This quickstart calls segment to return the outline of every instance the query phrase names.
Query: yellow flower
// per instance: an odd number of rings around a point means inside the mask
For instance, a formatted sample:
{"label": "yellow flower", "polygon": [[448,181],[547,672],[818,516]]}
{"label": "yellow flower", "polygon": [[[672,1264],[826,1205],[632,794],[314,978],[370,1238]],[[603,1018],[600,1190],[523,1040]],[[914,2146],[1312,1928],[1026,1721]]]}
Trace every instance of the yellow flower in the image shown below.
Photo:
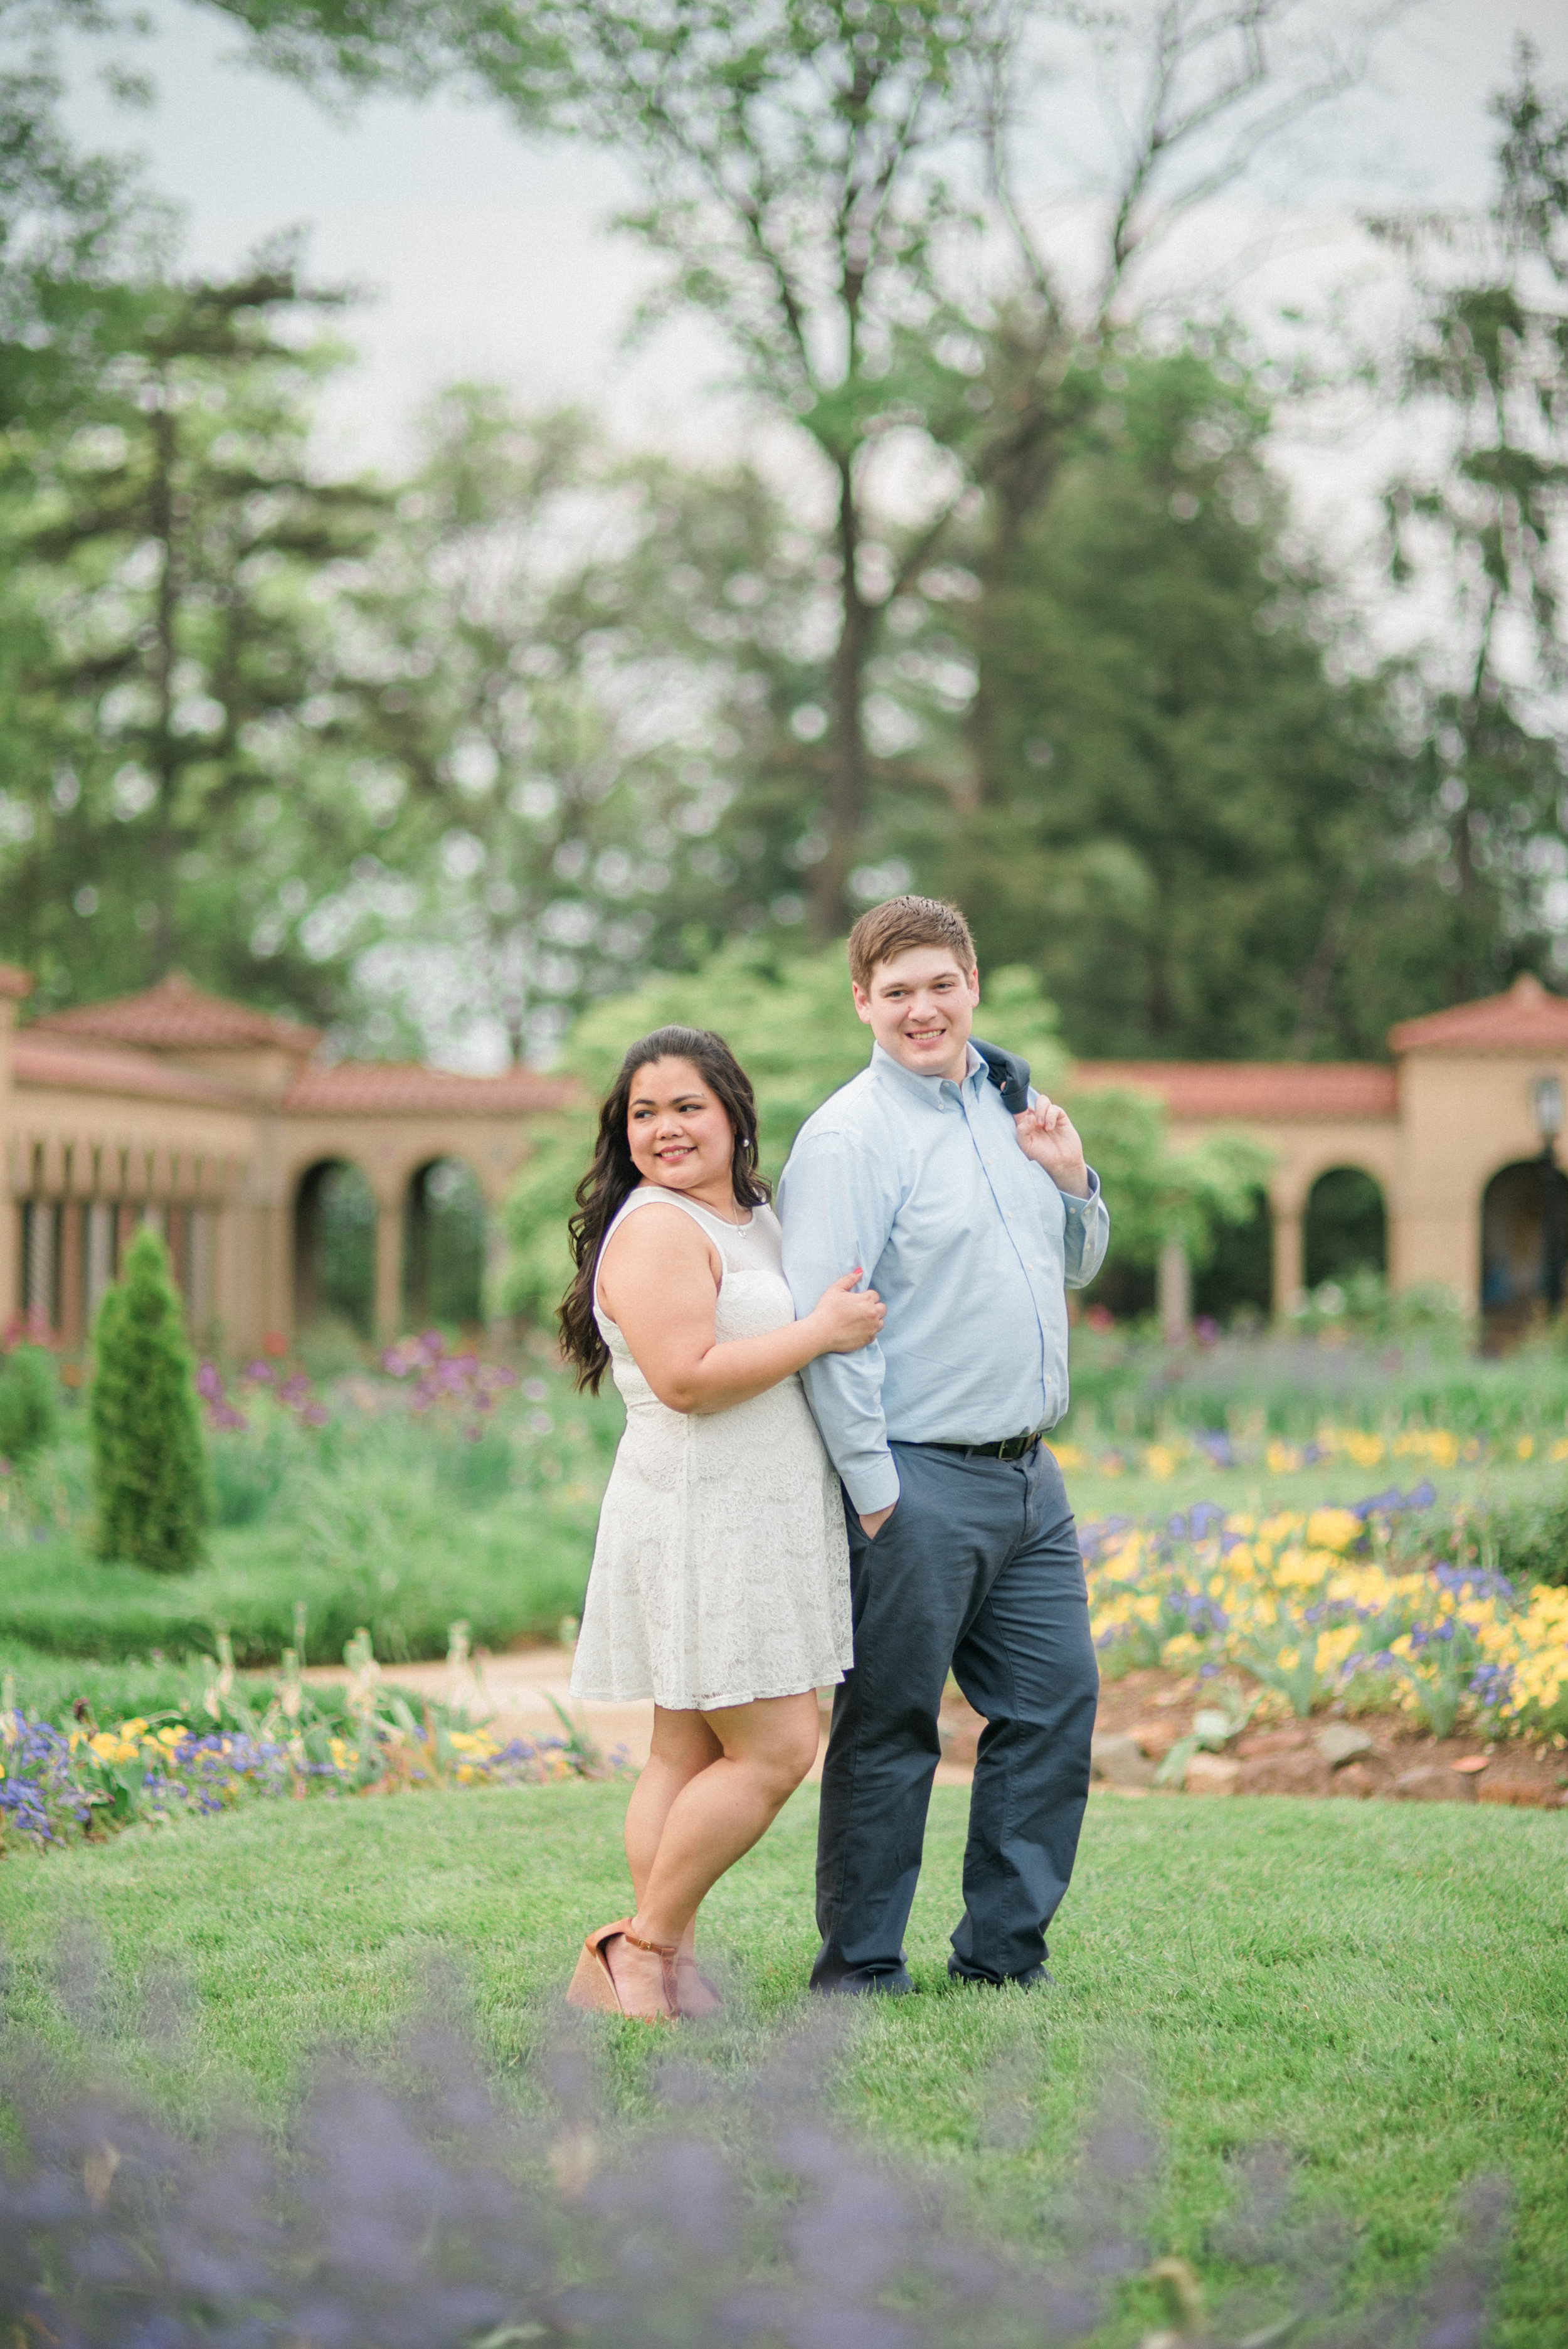
{"label": "yellow flower", "polygon": [[149,1723],[141,1717],[136,1717],[123,1723],[120,1727],[119,1733],[122,1739],[130,1740],[139,1739],[147,1734],[149,1728]]}
{"label": "yellow flower", "polygon": [[1531,1459],[1535,1450],[1535,1438],[1530,1434],[1519,1438],[1514,1447],[1516,1455],[1522,1461]]}
{"label": "yellow flower", "polygon": [[1295,1671],[1300,1661],[1300,1655],[1298,1651],[1293,1648],[1282,1648],[1277,1652],[1275,1661],[1279,1669],[1287,1671]]}
{"label": "yellow flower", "polygon": [[329,1740],[329,1753],[335,1767],[341,1771],[347,1768],[353,1756],[353,1750],[341,1737],[332,1736]]}
{"label": "yellow flower", "polygon": [[1144,1464],[1148,1473],[1158,1478],[1167,1479],[1174,1474],[1177,1464],[1177,1455],[1168,1446],[1157,1444],[1147,1448],[1144,1456]]}
{"label": "yellow flower", "polygon": [[1306,1539],[1313,1547],[1342,1553],[1352,1546],[1362,1533],[1361,1520],[1349,1509],[1339,1507],[1324,1507],[1310,1513],[1306,1527]]}
{"label": "yellow flower", "polygon": [[160,1729],[156,1733],[158,1743],[171,1750],[184,1742],[187,1733],[182,1727],[170,1724]]}

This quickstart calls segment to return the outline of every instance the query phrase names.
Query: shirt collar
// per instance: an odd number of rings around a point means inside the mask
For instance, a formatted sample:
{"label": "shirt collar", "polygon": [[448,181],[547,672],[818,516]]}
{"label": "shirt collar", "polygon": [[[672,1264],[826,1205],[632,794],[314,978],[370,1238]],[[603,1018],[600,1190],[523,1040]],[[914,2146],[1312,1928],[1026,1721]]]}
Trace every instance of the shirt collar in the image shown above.
{"label": "shirt collar", "polygon": [[[878,1043],[873,1043],[871,1065],[905,1092],[906,1095],[932,1106],[941,1107],[943,1086],[951,1081],[933,1075],[923,1075],[907,1069]],[[962,1084],[971,1087],[977,1075],[983,1075],[986,1064],[970,1041],[966,1046],[966,1064]]]}

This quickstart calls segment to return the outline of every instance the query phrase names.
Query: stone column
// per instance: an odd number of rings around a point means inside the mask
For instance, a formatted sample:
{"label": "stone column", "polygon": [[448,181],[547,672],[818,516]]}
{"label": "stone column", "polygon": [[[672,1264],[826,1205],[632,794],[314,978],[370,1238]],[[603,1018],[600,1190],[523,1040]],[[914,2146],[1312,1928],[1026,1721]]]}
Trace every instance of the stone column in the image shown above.
{"label": "stone column", "polygon": [[93,1200],[87,1209],[86,1319],[88,1332],[96,1320],[98,1305],[113,1279],[115,1206],[108,1201]]}
{"label": "stone column", "polygon": [[79,1201],[68,1197],[61,1206],[59,1304],[60,1336],[68,1347],[79,1344],[84,1336],[83,1228],[84,1208]]}
{"label": "stone column", "polygon": [[30,1329],[35,1326],[46,1332],[55,1329],[56,1251],[57,1208],[52,1201],[34,1200],[26,1208],[26,1265],[25,1314]]}
{"label": "stone column", "polygon": [[1303,1217],[1299,1206],[1287,1208],[1276,1205],[1273,1206],[1273,1284],[1272,1310],[1276,1319],[1284,1315],[1304,1288]]}
{"label": "stone column", "polygon": [[1183,1243],[1177,1239],[1166,1242],[1161,1248],[1157,1268],[1157,1302],[1161,1338],[1167,1344],[1177,1345],[1185,1342],[1191,1333],[1191,1283],[1190,1261]]}
{"label": "stone column", "polygon": [[397,1337],[402,1318],[402,1290],[404,1215],[402,1196],[391,1202],[378,1195],[375,1257],[374,1324],[377,1341],[387,1343]]}

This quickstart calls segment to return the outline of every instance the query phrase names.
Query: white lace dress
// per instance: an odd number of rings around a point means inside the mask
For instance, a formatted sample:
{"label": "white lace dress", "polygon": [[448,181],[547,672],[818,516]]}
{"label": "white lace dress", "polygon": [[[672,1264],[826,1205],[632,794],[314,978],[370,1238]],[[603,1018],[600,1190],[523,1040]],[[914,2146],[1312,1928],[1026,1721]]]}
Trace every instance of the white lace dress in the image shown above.
{"label": "white lace dress", "polygon": [[[595,1296],[595,1318],[611,1352],[613,1375],[626,1407],[626,1422],[603,1502],[571,1685],[575,1698],[610,1702],[652,1697],[668,1710],[714,1710],[839,1682],[852,1661],[848,1548],[841,1492],[796,1375],[748,1402],[717,1413],[682,1414],[659,1402]],[[634,1192],[610,1226],[605,1242],[629,1214],[657,1206],[691,1216],[719,1254],[724,1268],[715,1310],[718,1341],[762,1335],[796,1319],[781,1269],[781,1229],[770,1209],[759,1206],[739,1228],[679,1194],[649,1185]]]}

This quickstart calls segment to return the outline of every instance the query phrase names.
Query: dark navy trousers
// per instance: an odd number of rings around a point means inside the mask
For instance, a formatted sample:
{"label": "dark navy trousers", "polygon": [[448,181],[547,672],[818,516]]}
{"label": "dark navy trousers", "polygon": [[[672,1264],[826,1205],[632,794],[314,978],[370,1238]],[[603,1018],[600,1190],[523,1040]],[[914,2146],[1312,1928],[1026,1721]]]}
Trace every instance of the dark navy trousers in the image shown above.
{"label": "dark navy trousers", "polygon": [[965,1912],[952,1937],[950,1973],[992,1983],[1034,1979],[1046,1959],[1045,1931],[1069,1882],[1088,1785],[1098,1681],[1081,1557],[1059,1467],[1043,1444],[1015,1463],[975,1458],[928,1445],[892,1444],[902,1493],[892,1516],[870,1542],[848,1502],[855,1663],[836,1694],[820,1797],[816,1916],[822,1940],[810,1982],[820,1992],[909,1989],[903,1940],[920,1868],[930,1790],[940,1753],[937,1716],[949,1670],[986,1725],[979,1740],[964,1867]]}

